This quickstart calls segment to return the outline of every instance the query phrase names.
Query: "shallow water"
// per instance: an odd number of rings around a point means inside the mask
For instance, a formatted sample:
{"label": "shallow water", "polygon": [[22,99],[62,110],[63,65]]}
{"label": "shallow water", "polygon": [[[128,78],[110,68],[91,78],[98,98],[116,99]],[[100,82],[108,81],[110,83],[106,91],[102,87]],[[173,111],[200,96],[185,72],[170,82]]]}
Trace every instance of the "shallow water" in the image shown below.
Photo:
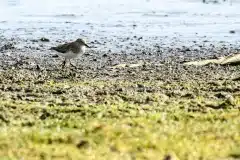
{"label": "shallow water", "polygon": [[[181,45],[187,45],[193,41],[202,41],[207,40],[213,42],[218,42],[223,41],[227,43],[238,44],[240,35],[240,3],[234,1],[232,6],[228,3],[214,4],[203,4],[199,1],[193,0],[167,0],[163,1],[155,0],[124,0],[120,1],[98,0],[87,1],[71,0],[42,0],[38,2],[30,0],[2,0],[0,3],[0,33],[2,37],[10,38],[31,39],[42,37],[47,37],[52,39],[65,41],[79,37],[84,37],[89,41],[105,39],[109,43],[108,48],[116,41],[119,41],[119,37],[122,38],[137,36],[145,39],[144,43],[151,43],[151,41],[164,41],[164,44],[170,44],[174,41]],[[236,34],[230,34],[229,30],[235,30]]]}

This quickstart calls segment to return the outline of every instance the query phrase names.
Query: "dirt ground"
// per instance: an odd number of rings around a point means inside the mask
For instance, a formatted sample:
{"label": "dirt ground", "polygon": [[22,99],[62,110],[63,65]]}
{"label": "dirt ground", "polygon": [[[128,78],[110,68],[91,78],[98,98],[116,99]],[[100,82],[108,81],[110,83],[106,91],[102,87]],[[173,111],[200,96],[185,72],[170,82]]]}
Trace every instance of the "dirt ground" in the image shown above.
{"label": "dirt ground", "polygon": [[[99,159],[152,159],[156,158],[165,159],[169,156],[172,159],[240,159],[240,153],[240,117],[239,113],[240,99],[239,66],[230,66],[210,65],[198,67],[182,65],[188,61],[219,57],[238,53],[238,47],[224,44],[212,45],[196,44],[190,47],[183,46],[179,47],[174,46],[162,47],[158,44],[144,45],[140,37],[134,37],[134,41],[127,50],[125,45],[119,47],[118,51],[106,50],[102,51],[96,48],[89,49],[86,54],[72,61],[76,68],[69,66],[63,69],[61,67],[62,59],[49,51],[46,43],[55,44],[59,42],[51,42],[31,41],[32,44],[38,44],[38,47],[16,47],[14,42],[10,42],[3,45],[0,50],[0,123],[1,127],[0,136],[0,157],[7,159],[72,159],[76,158]],[[98,42],[90,42],[92,46],[98,47]],[[131,38],[124,41],[131,43]]]}

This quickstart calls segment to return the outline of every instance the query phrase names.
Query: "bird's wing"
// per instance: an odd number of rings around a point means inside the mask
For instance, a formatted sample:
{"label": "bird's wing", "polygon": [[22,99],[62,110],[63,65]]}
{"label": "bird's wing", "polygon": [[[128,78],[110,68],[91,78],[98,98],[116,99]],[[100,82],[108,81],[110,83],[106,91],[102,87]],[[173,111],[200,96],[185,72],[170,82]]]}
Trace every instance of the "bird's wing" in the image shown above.
{"label": "bird's wing", "polygon": [[65,53],[69,51],[71,47],[72,46],[68,43],[64,44],[63,44],[56,47],[52,47],[51,49],[61,53]]}
{"label": "bird's wing", "polygon": [[73,51],[72,52],[77,54],[78,52],[79,54],[80,49],[79,45],[75,42],[71,43],[71,44],[69,48],[69,50]]}

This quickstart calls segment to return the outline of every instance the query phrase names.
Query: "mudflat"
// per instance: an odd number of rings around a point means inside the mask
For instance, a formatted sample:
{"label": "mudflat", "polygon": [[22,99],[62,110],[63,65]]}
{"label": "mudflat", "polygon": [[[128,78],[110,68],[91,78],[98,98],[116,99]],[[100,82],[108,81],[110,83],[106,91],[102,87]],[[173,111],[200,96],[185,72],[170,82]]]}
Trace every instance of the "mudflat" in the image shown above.
{"label": "mudflat", "polygon": [[[182,65],[188,61],[212,58],[238,53],[238,47],[224,44],[216,45],[205,45],[196,43],[190,47],[183,46],[177,47],[172,46],[162,47],[157,45],[147,46],[142,43],[135,43],[139,45],[132,44],[129,53],[113,51],[104,51],[92,49],[77,59],[71,61],[77,68],[67,67],[63,70],[60,66],[63,59],[55,56],[43,45],[39,48],[28,48],[20,49],[11,44],[1,48],[0,63],[1,68],[0,75],[0,158],[5,159],[168,159],[212,159],[240,159],[240,115],[239,111],[240,99],[239,66],[226,65],[224,66],[211,64],[199,67]],[[33,43],[42,43],[35,40]]]}

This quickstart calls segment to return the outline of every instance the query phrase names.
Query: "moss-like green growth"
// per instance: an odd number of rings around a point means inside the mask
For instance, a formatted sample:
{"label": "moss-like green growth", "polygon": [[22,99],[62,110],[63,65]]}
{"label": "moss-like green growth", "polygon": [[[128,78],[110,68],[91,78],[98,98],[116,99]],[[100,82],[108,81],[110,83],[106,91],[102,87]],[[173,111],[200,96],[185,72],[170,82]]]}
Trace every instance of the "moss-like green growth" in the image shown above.
{"label": "moss-like green growth", "polygon": [[168,156],[172,159],[195,160],[239,159],[240,135],[240,114],[239,109],[240,101],[238,81],[217,80],[213,81],[194,80],[182,81],[178,80],[172,81],[132,79],[80,79],[73,77],[60,79],[58,74],[40,73],[29,71],[23,76],[18,76],[19,72],[12,70],[8,72],[1,72],[0,93],[0,159],[125,159],[164,159]]}

